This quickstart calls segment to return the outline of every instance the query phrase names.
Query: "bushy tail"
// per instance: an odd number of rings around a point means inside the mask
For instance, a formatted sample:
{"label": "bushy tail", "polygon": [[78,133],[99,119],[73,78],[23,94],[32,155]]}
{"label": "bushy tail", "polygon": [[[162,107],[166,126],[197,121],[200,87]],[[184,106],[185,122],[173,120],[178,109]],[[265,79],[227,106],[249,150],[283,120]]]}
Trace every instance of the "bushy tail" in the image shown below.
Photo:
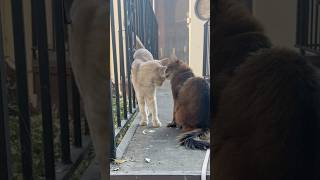
{"label": "bushy tail", "polygon": [[209,149],[210,145],[210,133],[209,129],[195,129],[195,130],[184,133],[177,137],[180,145],[184,146],[189,149],[195,149],[204,150]]}

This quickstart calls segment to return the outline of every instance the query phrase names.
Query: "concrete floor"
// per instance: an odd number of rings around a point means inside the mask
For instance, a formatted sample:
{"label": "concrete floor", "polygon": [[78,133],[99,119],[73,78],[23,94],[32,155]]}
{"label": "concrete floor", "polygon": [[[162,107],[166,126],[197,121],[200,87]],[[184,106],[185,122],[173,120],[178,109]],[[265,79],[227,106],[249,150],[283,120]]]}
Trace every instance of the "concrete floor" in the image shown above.
{"label": "concrete floor", "polygon": [[[158,128],[146,127],[142,127],[138,125],[141,116],[138,114],[128,131],[126,136],[119,146],[118,151],[119,158],[126,161],[118,165],[110,164],[110,170],[111,180],[129,180],[134,179],[145,180],[149,179],[184,180],[189,180],[200,179],[202,166],[206,151],[193,150],[189,150],[177,144],[176,137],[180,132],[180,130],[166,127],[167,123],[171,122],[172,116],[173,101],[170,87],[170,83],[167,80],[157,91],[157,101],[159,118],[162,123],[162,127]],[[85,174],[81,178],[82,180],[93,179],[98,179],[98,169],[96,164],[92,163]],[[209,179],[209,173],[210,165],[208,165],[207,172],[207,179]],[[150,159],[150,162],[146,162],[146,158]]]}
{"label": "concrete floor", "polygon": [[[171,175],[200,175],[205,153],[205,151],[189,150],[181,146],[177,146],[176,136],[180,134],[180,130],[166,127],[166,126],[172,119],[172,115],[173,103],[170,86],[170,84],[167,80],[157,91],[157,99],[159,119],[162,123],[162,127],[158,128],[144,127],[138,126],[122,158],[127,161],[119,165],[111,165],[111,175],[138,175],[157,174],[162,175],[166,174]],[[140,115],[138,115],[134,123],[138,123],[140,119]],[[149,164],[145,160],[146,158],[150,159]]]}

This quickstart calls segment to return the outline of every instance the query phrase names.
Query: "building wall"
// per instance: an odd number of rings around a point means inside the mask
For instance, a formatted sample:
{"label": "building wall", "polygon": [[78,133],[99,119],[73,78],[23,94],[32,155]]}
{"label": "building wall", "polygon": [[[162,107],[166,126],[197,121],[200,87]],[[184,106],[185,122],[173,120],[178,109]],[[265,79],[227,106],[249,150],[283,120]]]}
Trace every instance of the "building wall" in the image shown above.
{"label": "building wall", "polygon": [[204,27],[205,21],[199,19],[196,15],[195,10],[194,11],[195,7],[196,0],[189,0],[189,29],[189,50],[190,48],[189,55],[189,65],[192,69],[196,76],[202,76],[203,66],[203,51],[204,45],[203,47],[204,41]]}
{"label": "building wall", "polygon": [[156,0],[155,3],[156,14],[159,26],[159,53],[161,58],[168,57],[173,54],[174,54],[180,59],[184,60],[192,69],[197,76],[202,76],[203,64],[204,25],[205,21],[200,20],[196,15],[195,10],[195,6],[196,0]]}
{"label": "building wall", "polygon": [[188,40],[189,38],[187,21],[189,8],[188,10],[189,3],[185,0],[155,0],[155,11],[158,23],[159,31],[159,54],[160,58],[168,57],[173,54],[177,56],[178,58],[188,62],[189,57],[189,45]]}

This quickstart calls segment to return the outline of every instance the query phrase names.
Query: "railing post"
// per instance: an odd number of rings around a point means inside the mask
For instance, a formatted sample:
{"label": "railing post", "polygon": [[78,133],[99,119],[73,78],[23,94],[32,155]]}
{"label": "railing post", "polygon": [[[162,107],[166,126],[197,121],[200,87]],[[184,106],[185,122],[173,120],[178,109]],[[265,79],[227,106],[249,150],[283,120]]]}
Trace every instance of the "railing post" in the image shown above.
{"label": "railing post", "polygon": [[208,58],[208,27],[209,27],[208,25],[209,21],[207,21],[204,25],[204,37],[203,41],[204,39],[203,52],[203,74],[202,72],[203,77],[207,76],[208,74],[207,68]]}
{"label": "railing post", "polygon": [[69,134],[69,129],[68,106],[67,86],[66,75],[66,69],[65,40],[64,11],[63,4],[63,0],[53,0],[54,28],[55,26],[54,32],[55,34],[56,52],[57,67],[58,71],[57,73],[58,77],[59,101],[59,103],[60,133],[61,131],[60,138],[61,143],[62,161],[65,164],[69,164],[73,162],[71,162]]}
{"label": "railing post", "polygon": [[111,81],[109,78],[108,82],[107,87],[109,90],[109,92],[107,94],[108,104],[106,105],[106,109],[107,107],[109,117],[105,117],[109,120],[111,129],[110,134],[110,155],[109,157],[111,160],[116,159],[116,150],[115,137],[114,126],[112,106],[112,102],[111,85]]}
{"label": "railing post", "polygon": [[8,110],[7,92],[5,74],[5,64],[3,48],[2,26],[1,18],[1,10],[0,13],[0,179],[7,180],[12,180],[11,159],[10,146],[9,139]]}
{"label": "railing post", "polygon": [[298,0],[297,3],[297,16],[296,23],[297,21],[296,32],[296,44],[295,46],[300,49],[303,54],[306,51],[319,55],[320,45],[319,43],[320,39],[319,40],[320,33],[318,28],[319,24],[319,1],[317,2],[314,0]]}
{"label": "railing post", "polygon": [[14,46],[15,62],[17,82],[17,94],[18,100],[19,118],[20,134],[21,152],[22,168],[24,180],[33,180],[33,170],[31,164],[33,164],[32,157],[31,129],[30,128],[30,117],[28,96],[28,92],[26,62],[26,51],[25,42],[24,25],[22,0],[12,0],[12,20],[13,26]]}
{"label": "railing post", "polygon": [[[133,10],[132,15],[132,24],[133,22],[132,29],[132,42],[133,50],[135,50],[136,46],[137,27],[137,21],[138,21],[136,13],[137,11],[137,2],[134,0],[135,1],[130,1],[131,3],[130,9],[132,9]],[[134,88],[132,88],[133,105],[133,108],[136,108],[136,97]],[[131,53],[134,54],[134,51]]]}
{"label": "railing post", "polygon": [[110,6],[111,22],[111,26],[112,44],[113,56],[114,74],[114,78],[116,101],[116,108],[117,126],[120,127],[121,127],[120,107],[119,92],[118,72],[117,61],[117,55],[115,37],[115,30],[114,13],[114,8],[113,1],[110,1]]}
{"label": "railing post", "polygon": [[[113,53],[114,71],[115,85],[116,103],[116,107],[117,119],[118,127],[121,127],[120,113],[119,96],[118,81],[117,62],[117,56],[115,38],[115,31],[114,12],[114,8],[113,1],[110,1],[110,13],[111,17],[110,21],[111,25],[112,45]],[[111,113],[110,113],[112,117],[109,119],[113,120],[110,122],[111,128],[112,129],[110,135],[111,140],[110,149],[110,157],[111,159],[115,159],[116,157],[116,151],[115,136],[114,129],[115,129],[113,116],[112,109],[112,97],[110,92],[108,95],[109,97],[110,95],[110,101],[111,105],[109,109],[111,109]],[[111,88],[111,82],[108,83],[110,90]]]}
{"label": "railing post", "polygon": [[[35,11],[32,18],[36,25],[36,32],[37,32],[36,36],[38,48],[39,56],[40,85],[41,87],[41,104],[43,127],[43,137],[44,149],[45,171],[45,175],[46,179],[55,179],[55,165],[54,156],[53,137],[52,122],[51,101],[50,94],[49,71],[48,49],[47,34],[47,28],[45,8],[45,1],[41,0],[32,0],[32,11]],[[13,9],[17,7],[13,7]]]}
{"label": "railing post", "polygon": [[318,49],[320,48],[318,43],[319,43],[318,39],[319,35],[318,37],[319,29],[318,30],[319,26],[318,28],[319,18],[319,5],[320,4],[316,3],[316,7],[315,12],[316,10],[315,15],[315,37],[314,35],[315,42],[314,40],[315,48],[316,50],[320,50]]}
{"label": "railing post", "polygon": [[125,62],[123,54],[124,53],[123,42],[122,25],[121,7],[121,0],[118,0],[118,14],[119,32],[119,46],[120,64],[120,75],[122,83],[122,97],[123,103],[124,119],[126,119],[128,118],[127,111],[127,105],[126,88],[126,82],[125,71],[124,64]]}
{"label": "railing post", "polygon": [[[74,146],[78,147],[82,147],[82,142],[81,125],[80,107],[80,96],[74,77],[72,72],[71,84],[72,82],[72,98],[73,104],[72,102],[73,112],[73,123],[74,129],[73,127],[74,135]],[[85,127],[87,127],[86,125]],[[85,122],[86,124],[86,121]]]}
{"label": "railing post", "polygon": [[128,85],[127,83],[128,91],[128,96],[129,108],[129,112],[132,113],[132,103],[131,78],[131,62],[133,54],[132,53],[131,32],[132,34],[131,27],[132,22],[130,21],[130,17],[129,10],[131,9],[128,9],[129,3],[128,5],[129,1],[128,0],[124,0],[125,22],[126,41],[126,51],[127,57],[126,61],[127,71],[127,77]]}

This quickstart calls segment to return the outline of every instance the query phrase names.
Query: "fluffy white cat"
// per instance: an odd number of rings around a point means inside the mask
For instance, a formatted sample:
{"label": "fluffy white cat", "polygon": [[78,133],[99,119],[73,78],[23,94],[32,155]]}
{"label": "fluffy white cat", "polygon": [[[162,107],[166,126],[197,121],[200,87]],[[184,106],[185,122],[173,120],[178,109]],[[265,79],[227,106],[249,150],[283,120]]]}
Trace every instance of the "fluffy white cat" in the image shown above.
{"label": "fluffy white cat", "polygon": [[154,60],[152,54],[146,49],[138,49],[133,56],[134,60],[131,67],[131,78],[132,82],[136,95],[140,112],[141,118],[140,125],[144,126],[148,125],[148,119],[147,106],[152,116],[152,127],[161,127],[161,122],[159,121],[157,108],[156,91],[156,86],[161,86],[165,79],[165,74],[166,66],[163,66],[167,63],[168,59],[158,60]]}

